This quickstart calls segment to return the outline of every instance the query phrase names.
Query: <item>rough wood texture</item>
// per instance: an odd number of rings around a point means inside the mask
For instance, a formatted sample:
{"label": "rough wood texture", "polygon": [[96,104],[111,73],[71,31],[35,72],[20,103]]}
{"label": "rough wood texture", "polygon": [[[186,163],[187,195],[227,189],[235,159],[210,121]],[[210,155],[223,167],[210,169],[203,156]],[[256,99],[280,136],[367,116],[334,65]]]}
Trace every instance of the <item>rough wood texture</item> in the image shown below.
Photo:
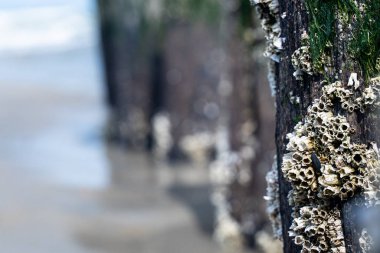
{"label": "rough wood texture", "polygon": [[[287,133],[292,132],[298,118],[303,117],[306,113],[306,109],[313,99],[313,90],[317,89],[315,84],[310,80],[305,80],[302,87],[300,81],[296,81],[293,75],[294,70],[291,61],[291,55],[300,45],[300,41],[302,30],[306,28],[306,13],[302,5],[302,1],[280,1],[280,13],[286,12],[286,17],[281,20],[282,37],[285,37],[284,49],[282,53],[281,62],[275,65],[276,76],[278,78],[276,90],[276,120],[276,139],[278,166],[280,185],[280,205],[284,247],[284,252],[291,253],[300,252],[300,248],[295,245],[287,233],[292,222],[291,215],[291,208],[288,203],[288,193],[290,189],[290,185],[286,181],[283,176],[281,169],[281,163],[285,150],[287,141],[285,137]],[[299,96],[301,100],[299,105],[290,103],[289,92],[293,92],[294,96]]]}

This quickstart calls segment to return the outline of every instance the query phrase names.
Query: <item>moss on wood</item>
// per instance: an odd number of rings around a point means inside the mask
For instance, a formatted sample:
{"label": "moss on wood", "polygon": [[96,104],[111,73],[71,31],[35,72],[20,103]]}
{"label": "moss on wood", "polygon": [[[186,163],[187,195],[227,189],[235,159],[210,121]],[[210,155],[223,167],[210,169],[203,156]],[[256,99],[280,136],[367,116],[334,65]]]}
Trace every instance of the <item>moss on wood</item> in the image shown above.
{"label": "moss on wood", "polygon": [[368,79],[380,73],[379,59],[380,55],[380,2],[377,0],[372,0],[368,1],[364,4],[358,4],[352,0],[304,0],[309,14],[310,23],[309,28],[311,55],[314,65],[319,66],[323,65],[323,60],[325,55],[331,55],[332,46],[337,33],[336,28],[336,20],[340,17],[344,23],[353,25],[349,46],[350,55],[359,63],[364,77]]}

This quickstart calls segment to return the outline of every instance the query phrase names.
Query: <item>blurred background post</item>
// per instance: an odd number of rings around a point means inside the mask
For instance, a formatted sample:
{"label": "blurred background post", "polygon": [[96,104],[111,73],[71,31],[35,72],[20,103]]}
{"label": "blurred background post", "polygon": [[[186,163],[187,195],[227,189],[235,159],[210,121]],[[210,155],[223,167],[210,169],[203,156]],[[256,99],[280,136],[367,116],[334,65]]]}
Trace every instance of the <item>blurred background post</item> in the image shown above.
{"label": "blurred background post", "polygon": [[0,242],[8,252],[101,252],[156,253],[242,251],[260,252],[273,244],[265,211],[265,174],[271,166],[274,152],[274,104],[266,79],[266,62],[263,58],[264,36],[248,0],[83,0],[77,1],[17,0],[0,3],[0,31],[4,37],[0,42],[1,132],[0,157],[4,205],[0,210]]}

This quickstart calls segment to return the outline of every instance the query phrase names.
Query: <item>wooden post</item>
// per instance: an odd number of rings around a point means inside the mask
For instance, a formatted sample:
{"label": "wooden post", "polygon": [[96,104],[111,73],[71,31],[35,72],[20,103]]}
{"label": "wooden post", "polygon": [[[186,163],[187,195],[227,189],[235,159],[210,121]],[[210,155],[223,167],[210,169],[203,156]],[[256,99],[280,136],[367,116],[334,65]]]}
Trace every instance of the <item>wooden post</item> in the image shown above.
{"label": "wooden post", "polygon": [[[284,247],[284,252],[290,253],[313,249],[322,252],[366,252],[360,242],[366,241],[364,229],[358,210],[365,205],[371,206],[373,201],[367,192],[378,193],[378,175],[371,163],[378,167],[377,147],[373,145],[379,141],[377,118],[374,112],[378,95],[377,86],[380,82],[376,78],[380,70],[376,61],[379,57],[379,47],[378,38],[370,36],[379,33],[378,18],[373,12],[373,8],[379,10],[379,5],[375,0],[358,6],[352,0],[341,4],[337,1],[299,0],[292,1],[282,0],[254,0],[254,4],[258,8],[268,40],[267,54],[272,60],[271,76],[276,89],[277,120],[276,131],[277,156],[280,190],[279,195]],[[333,220],[336,225],[327,225],[327,229],[318,236],[307,230],[319,226],[313,220],[313,216],[303,225],[304,214],[310,209],[326,211],[330,220],[322,220],[328,224]],[[337,130],[332,130],[323,137],[324,128],[319,125],[328,126],[339,118],[338,122],[348,122],[352,132],[343,132],[349,136],[345,145]],[[310,184],[300,176],[305,170],[313,174]],[[340,158],[353,156],[356,151],[373,155],[359,155],[354,160]],[[352,169],[356,172],[332,172],[330,168],[337,171],[343,167]],[[313,120],[324,113],[330,115],[321,122]],[[304,164],[298,164],[293,152],[301,155]],[[360,101],[368,100],[368,91],[374,96],[374,100],[364,104]],[[308,142],[306,150],[296,145],[304,145],[301,137]],[[374,55],[363,54],[363,50],[371,50]],[[340,94],[343,89],[348,94],[345,98]],[[366,183],[356,183],[355,176]],[[327,177],[339,180],[326,182]],[[363,30],[368,29],[367,37],[363,35]],[[367,183],[374,180],[374,185],[369,187]],[[304,166],[310,158],[310,167]],[[367,162],[362,161],[362,156],[366,156]],[[373,175],[374,179],[369,179],[367,175]]]}

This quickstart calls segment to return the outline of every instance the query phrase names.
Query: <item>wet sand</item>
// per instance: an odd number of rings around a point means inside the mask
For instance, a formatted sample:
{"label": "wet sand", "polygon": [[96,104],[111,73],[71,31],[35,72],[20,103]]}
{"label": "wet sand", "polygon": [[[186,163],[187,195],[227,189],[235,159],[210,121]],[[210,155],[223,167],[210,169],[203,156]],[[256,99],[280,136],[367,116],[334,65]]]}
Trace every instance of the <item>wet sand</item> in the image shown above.
{"label": "wet sand", "polygon": [[85,253],[89,252],[126,253],[176,253],[199,252],[206,253],[221,252],[211,236],[213,221],[213,211],[209,199],[210,186],[206,169],[178,166],[174,169],[163,165],[158,165],[149,159],[146,155],[137,153],[126,153],[117,147],[104,144],[101,137],[105,114],[102,102],[98,95],[40,85],[13,85],[2,82],[0,86],[0,200],[0,244],[3,252],[12,253]]}

